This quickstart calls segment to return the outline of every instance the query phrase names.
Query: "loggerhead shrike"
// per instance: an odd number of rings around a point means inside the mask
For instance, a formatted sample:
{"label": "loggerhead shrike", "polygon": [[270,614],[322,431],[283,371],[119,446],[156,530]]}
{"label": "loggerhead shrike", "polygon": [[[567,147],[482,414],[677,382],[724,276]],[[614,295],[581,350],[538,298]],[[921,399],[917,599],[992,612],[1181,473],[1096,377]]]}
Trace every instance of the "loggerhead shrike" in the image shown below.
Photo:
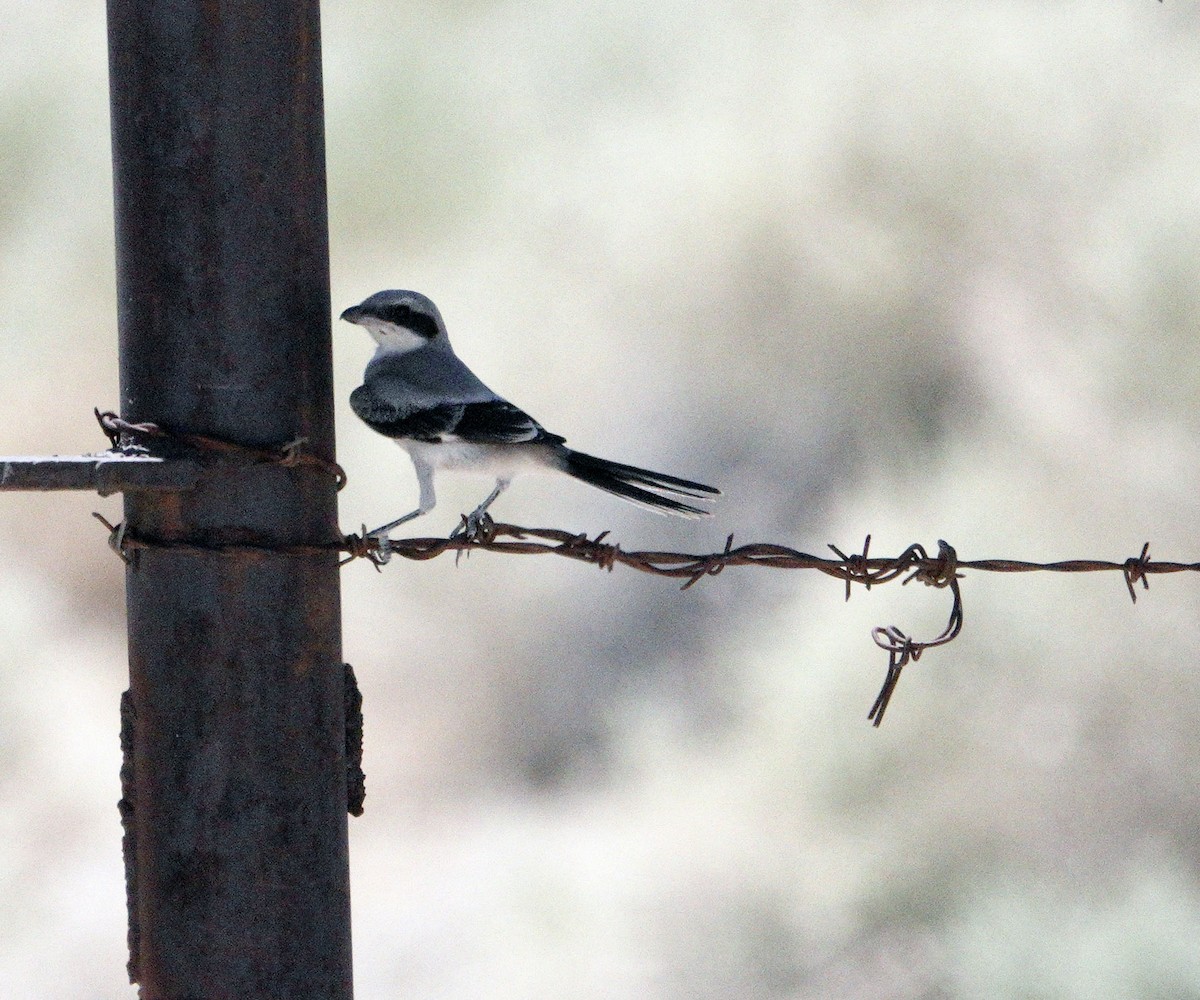
{"label": "loggerhead shrike", "polygon": [[432,473],[439,469],[461,469],[495,475],[495,488],[453,533],[474,537],[486,509],[507,488],[515,474],[528,471],[559,471],[656,512],[691,518],[709,515],[708,510],[680,501],[677,497],[707,501],[721,492],[707,485],[593,457],[566,447],[563,437],[546,431],[537,421],[490,390],[454,353],[439,311],[430,299],[414,291],[384,290],[345,310],[339,318],[366,328],[378,346],[365,371],[364,382],[349,397],[354,412],[373,429],[390,438],[409,453],[418,478],[419,500],[417,509],[369,533],[371,537],[386,539],[390,530],[432,510],[436,502]]}

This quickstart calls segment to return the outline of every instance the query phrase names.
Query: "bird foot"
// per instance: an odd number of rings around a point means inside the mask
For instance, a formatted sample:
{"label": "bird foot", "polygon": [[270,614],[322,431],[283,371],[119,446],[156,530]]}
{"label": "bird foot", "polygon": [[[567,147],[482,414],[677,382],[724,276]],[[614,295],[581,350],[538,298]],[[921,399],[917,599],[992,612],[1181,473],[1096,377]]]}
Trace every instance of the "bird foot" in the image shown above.
{"label": "bird foot", "polygon": [[451,539],[462,538],[472,542],[481,537],[486,539],[489,534],[489,530],[493,522],[491,516],[485,511],[474,511],[470,514],[463,516],[461,522],[452,532],[450,536]]}
{"label": "bird foot", "polygon": [[363,538],[369,543],[374,542],[372,560],[378,565],[386,564],[391,559],[391,542],[389,534],[390,525],[375,529],[371,531],[367,531],[364,523],[363,527]]}

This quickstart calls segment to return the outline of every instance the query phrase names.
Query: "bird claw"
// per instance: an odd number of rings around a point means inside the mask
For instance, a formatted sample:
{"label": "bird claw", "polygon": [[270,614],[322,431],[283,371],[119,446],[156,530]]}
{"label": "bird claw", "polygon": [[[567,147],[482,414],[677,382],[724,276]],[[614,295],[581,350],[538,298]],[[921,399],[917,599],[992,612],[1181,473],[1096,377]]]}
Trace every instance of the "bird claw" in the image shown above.
{"label": "bird claw", "polygon": [[492,522],[490,515],[485,512],[475,511],[470,514],[463,516],[459,525],[451,532],[450,539],[464,538],[467,542],[474,542],[481,534],[485,535]]}
{"label": "bird claw", "polygon": [[390,535],[384,527],[368,532],[363,524],[363,536],[366,541],[375,543],[371,558],[378,565],[386,564],[392,556]]}

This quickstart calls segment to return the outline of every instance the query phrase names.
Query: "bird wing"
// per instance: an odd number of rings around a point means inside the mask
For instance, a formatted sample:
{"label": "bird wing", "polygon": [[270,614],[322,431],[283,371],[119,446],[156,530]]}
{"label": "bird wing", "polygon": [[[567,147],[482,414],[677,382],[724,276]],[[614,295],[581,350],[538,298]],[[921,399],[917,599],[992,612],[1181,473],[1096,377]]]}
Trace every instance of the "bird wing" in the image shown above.
{"label": "bird wing", "polygon": [[457,439],[472,442],[516,443],[537,442],[560,443],[564,440],[561,436],[549,433],[535,420],[522,410],[502,399],[465,404],[456,425],[448,433]]}
{"label": "bird wing", "polygon": [[501,399],[451,404],[446,403],[404,412],[377,394],[369,383],[351,393],[351,405],[357,415],[376,431],[389,437],[419,440],[432,443],[451,441],[503,444],[534,443],[561,443],[564,439],[548,432],[535,420],[519,408]]}

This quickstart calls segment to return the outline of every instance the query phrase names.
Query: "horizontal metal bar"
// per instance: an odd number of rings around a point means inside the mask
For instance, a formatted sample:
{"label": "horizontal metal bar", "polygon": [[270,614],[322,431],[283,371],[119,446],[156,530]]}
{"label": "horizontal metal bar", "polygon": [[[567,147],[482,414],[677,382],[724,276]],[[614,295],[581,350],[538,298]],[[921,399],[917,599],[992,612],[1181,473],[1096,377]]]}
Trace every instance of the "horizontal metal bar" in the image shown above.
{"label": "horizontal metal bar", "polygon": [[103,497],[117,492],[143,490],[172,491],[188,490],[195,487],[200,477],[200,466],[195,462],[184,459],[164,459],[159,457],[113,453],[101,453],[88,455],[68,456],[0,456],[0,491],[39,491],[78,490],[95,491]]}

